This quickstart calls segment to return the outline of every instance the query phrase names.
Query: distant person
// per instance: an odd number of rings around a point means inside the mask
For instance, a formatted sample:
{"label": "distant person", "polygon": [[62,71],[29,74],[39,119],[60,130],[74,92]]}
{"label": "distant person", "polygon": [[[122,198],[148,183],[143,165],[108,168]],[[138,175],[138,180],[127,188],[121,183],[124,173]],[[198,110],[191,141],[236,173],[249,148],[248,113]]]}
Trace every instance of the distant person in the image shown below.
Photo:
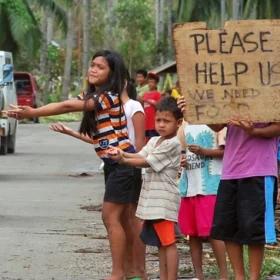
{"label": "distant person", "polygon": [[140,69],[136,71],[136,86],[137,98],[141,103],[143,102],[142,97],[143,99],[143,94],[149,90],[149,88],[147,84],[147,71],[144,69]]}
{"label": "distant person", "polygon": [[177,131],[182,121],[182,114],[173,98],[164,98],[157,104],[155,122],[157,130],[160,136],[152,138],[141,151],[135,154],[124,152],[117,148],[108,149],[108,155],[113,159],[124,165],[136,167],[146,167],[145,179],[142,188],[136,214],[140,219],[144,220],[144,224],[141,237],[145,244],[159,247],[160,263],[160,279],[173,280],[177,280],[178,262],[178,256],[176,244],[175,225],[177,221],[179,200],[179,194],[176,180],[178,171],[180,164],[180,143],[176,135]]}
{"label": "distant person", "polygon": [[148,141],[151,137],[156,136],[158,136],[158,133],[155,128],[155,119],[156,105],[159,101],[161,97],[161,93],[157,90],[157,86],[159,81],[159,77],[158,75],[153,73],[149,73],[148,76],[148,85],[149,89],[148,91],[144,93],[143,97],[145,116],[146,121],[145,122],[145,127],[146,141]]}
{"label": "distant person", "polygon": [[171,97],[175,98],[176,100],[181,97],[182,97],[181,92],[180,94],[179,81],[176,81],[175,87],[172,89],[171,93]]}

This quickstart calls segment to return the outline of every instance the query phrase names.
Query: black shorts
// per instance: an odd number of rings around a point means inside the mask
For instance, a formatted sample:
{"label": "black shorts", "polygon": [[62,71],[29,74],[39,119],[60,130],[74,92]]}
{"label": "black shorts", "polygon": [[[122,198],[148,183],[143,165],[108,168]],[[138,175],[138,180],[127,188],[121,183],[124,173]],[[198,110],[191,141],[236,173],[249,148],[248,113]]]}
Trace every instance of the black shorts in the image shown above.
{"label": "black shorts", "polygon": [[139,199],[142,184],[142,180],[141,169],[136,168],[128,166],[116,164],[112,165],[105,163],[104,167],[105,187],[104,201],[118,203],[137,203]]}
{"label": "black shorts", "polygon": [[214,239],[229,241],[242,244],[255,244],[276,243],[276,237],[274,221],[274,210],[276,203],[277,193],[276,178],[271,176],[265,177],[260,177],[253,177],[240,179],[226,180],[221,180],[218,190],[213,223],[211,233],[211,237]]}

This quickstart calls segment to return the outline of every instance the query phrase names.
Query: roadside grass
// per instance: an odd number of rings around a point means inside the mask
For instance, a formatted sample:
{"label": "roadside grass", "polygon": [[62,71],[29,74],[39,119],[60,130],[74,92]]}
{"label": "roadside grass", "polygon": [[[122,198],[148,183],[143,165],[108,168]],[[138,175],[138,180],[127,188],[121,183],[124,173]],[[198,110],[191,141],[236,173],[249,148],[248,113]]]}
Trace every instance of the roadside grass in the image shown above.
{"label": "roadside grass", "polygon": [[80,112],[73,112],[75,113],[70,113],[58,115],[45,117],[39,117],[40,123],[47,123],[64,122],[70,122],[81,121],[82,119],[82,113]]}
{"label": "roadside grass", "polygon": [[[264,261],[260,279],[263,280],[267,279],[271,276],[276,275],[280,276],[280,251],[279,247],[274,246],[276,247],[266,247],[265,252]],[[213,254],[210,258],[205,259],[204,264],[205,262],[204,268],[206,279],[218,279],[218,268],[215,260]],[[247,274],[246,279],[249,279],[248,274],[248,255],[247,248],[244,252],[244,257],[245,267],[247,268],[246,273]],[[232,271],[229,263],[228,261],[229,279],[234,279],[233,275],[233,271]]]}
{"label": "roadside grass", "polygon": [[265,253],[264,263],[261,275],[261,279],[265,279],[269,276],[276,275],[280,276],[280,250],[279,245],[278,247],[272,248],[266,248]]}

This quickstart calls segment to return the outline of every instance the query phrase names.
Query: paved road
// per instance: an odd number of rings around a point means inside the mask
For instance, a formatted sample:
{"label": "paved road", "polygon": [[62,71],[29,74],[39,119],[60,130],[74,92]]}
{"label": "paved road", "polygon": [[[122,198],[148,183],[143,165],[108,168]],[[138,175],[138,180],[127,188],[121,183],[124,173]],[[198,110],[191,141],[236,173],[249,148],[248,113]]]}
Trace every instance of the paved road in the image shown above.
{"label": "paved road", "polygon": [[[18,128],[16,153],[12,155],[0,156],[0,280],[100,280],[110,273],[111,261],[108,242],[99,211],[96,211],[95,206],[100,206],[103,195],[103,174],[98,171],[100,162],[91,146],[87,144],[70,137],[49,131],[47,125],[39,124],[20,124]],[[158,260],[155,249],[149,248],[146,256],[148,272],[153,280],[158,274]],[[183,254],[180,267],[182,271],[190,271],[190,262],[186,260],[187,247],[181,245]],[[73,123],[69,125],[76,129],[78,124]]]}
{"label": "paved road", "polygon": [[[40,124],[20,124],[18,128],[16,153],[14,155],[0,156],[0,275],[0,279],[51,280],[78,279],[76,280],[101,279],[110,272],[110,256],[105,233],[100,217],[100,212],[83,210],[80,206],[95,206],[101,204],[103,191],[103,175],[97,172],[100,162],[97,158],[91,146],[69,137],[48,131],[47,126]],[[88,174],[91,176],[76,176],[82,173]],[[77,128],[77,123],[71,125]]]}

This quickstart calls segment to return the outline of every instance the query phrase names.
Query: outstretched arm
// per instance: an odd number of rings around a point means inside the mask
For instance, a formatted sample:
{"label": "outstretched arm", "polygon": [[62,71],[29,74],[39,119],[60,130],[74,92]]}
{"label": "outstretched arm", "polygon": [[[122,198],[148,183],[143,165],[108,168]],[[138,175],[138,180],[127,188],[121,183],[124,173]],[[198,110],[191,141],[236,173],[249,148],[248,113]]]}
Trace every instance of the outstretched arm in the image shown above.
{"label": "outstretched arm", "polygon": [[138,156],[140,157],[129,158],[123,157],[119,162],[119,163],[135,167],[144,168],[150,167],[150,166],[147,162],[144,157]]}
{"label": "outstretched arm", "polygon": [[150,166],[143,157],[138,154],[133,153],[129,153],[125,152],[120,149],[115,147],[110,147],[112,148],[108,149],[108,156],[112,159],[119,162],[121,164],[142,168],[148,167]]}
{"label": "outstretched arm", "polygon": [[17,106],[11,105],[12,109],[8,111],[8,115],[9,117],[13,117],[19,119],[36,117],[45,116],[55,115],[72,112],[85,111],[83,110],[89,111],[94,110],[95,106],[95,103],[93,99],[89,99],[85,104],[85,100],[71,99],[73,100],[68,100],[61,102],[55,103],[51,103],[44,106],[38,108],[34,108],[27,106]]}
{"label": "outstretched arm", "polygon": [[76,131],[69,127],[61,123],[57,123],[49,126],[50,129],[56,132],[62,133],[63,134],[68,135],[83,141],[90,144],[93,144],[93,142],[92,138],[87,135],[79,133],[80,132]]}

